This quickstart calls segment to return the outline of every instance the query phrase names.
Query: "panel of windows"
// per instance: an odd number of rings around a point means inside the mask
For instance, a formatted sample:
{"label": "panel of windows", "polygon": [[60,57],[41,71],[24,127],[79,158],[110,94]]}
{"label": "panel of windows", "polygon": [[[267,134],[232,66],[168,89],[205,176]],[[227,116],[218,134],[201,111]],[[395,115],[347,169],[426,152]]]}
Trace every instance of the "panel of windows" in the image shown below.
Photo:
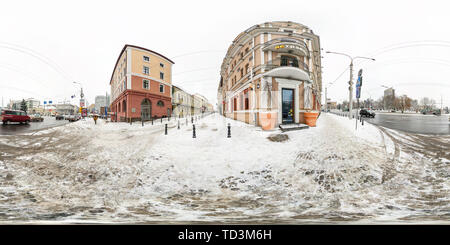
{"label": "panel of windows", "polygon": [[160,84],[160,92],[163,93],[164,93],[164,85],[162,84]]}
{"label": "panel of windows", "polygon": [[143,88],[148,90],[149,88],[150,90],[150,82],[147,80],[143,80]]}
{"label": "panel of windows", "polygon": [[149,67],[145,66],[143,66],[143,73],[148,75],[149,73]]}

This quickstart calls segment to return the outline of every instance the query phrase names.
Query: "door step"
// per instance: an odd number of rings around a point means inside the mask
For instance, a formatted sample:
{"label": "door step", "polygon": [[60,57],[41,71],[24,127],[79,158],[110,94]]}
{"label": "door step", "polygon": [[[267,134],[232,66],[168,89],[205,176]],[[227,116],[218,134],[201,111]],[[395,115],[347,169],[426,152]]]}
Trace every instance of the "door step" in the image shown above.
{"label": "door step", "polygon": [[309,126],[305,124],[283,124],[279,125],[279,127],[283,133],[284,132],[287,131],[300,130],[309,128]]}

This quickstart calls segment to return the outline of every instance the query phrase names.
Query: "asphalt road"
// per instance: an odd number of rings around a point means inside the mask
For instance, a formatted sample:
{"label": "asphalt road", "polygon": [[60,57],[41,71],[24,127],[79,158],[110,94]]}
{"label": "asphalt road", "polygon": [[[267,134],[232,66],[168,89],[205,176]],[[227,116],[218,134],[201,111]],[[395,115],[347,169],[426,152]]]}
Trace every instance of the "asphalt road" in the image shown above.
{"label": "asphalt road", "polygon": [[417,114],[381,113],[376,113],[375,118],[364,118],[364,120],[376,125],[382,126],[388,128],[402,131],[411,133],[422,134],[450,135],[450,126],[449,115],[445,114],[440,116],[428,115]]}
{"label": "asphalt road", "polygon": [[16,135],[28,133],[34,131],[45,129],[57,126],[60,126],[68,123],[70,121],[64,120],[56,120],[55,117],[44,117],[44,121],[42,122],[30,122],[29,124],[9,123],[7,125],[3,125],[0,121],[0,135]]}

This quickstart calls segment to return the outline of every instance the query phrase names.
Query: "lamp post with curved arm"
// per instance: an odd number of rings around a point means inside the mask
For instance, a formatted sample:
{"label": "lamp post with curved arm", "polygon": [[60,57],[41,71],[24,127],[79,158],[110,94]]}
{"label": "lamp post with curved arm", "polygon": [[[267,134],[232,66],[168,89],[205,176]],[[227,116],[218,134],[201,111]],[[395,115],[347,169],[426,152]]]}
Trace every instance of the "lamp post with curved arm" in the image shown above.
{"label": "lamp post with curved arm", "polygon": [[336,54],[345,56],[351,59],[350,68],[350,72],[349,91],[349,117],[351,120],[352,116],[352,102],[353,84],[353,61],[356,59],[368,59],[374,61],[376,60],[373,58],[359,56],[353,57],[347,54],[341,53],[336,52],[326,51],[326,53]]}

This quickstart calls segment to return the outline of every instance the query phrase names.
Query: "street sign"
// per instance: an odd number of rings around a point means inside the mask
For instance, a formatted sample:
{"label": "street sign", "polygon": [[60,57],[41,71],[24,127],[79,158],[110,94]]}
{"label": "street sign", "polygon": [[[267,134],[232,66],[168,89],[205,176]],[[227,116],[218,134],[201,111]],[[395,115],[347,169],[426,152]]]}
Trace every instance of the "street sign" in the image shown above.
{"label": "street sign", "polygon": [[52,104],[52,101],[49,101],[49,104]]}
{"label": "street sign", "polygon": [[44,105],[47,104],[47,101],[44,101]]}
{"label": "street sign", "polygon": [[359,99],[361,94],[362,78],[362,69],[360,69],[358,73],[358,77],[356,85],[356,98]]}

